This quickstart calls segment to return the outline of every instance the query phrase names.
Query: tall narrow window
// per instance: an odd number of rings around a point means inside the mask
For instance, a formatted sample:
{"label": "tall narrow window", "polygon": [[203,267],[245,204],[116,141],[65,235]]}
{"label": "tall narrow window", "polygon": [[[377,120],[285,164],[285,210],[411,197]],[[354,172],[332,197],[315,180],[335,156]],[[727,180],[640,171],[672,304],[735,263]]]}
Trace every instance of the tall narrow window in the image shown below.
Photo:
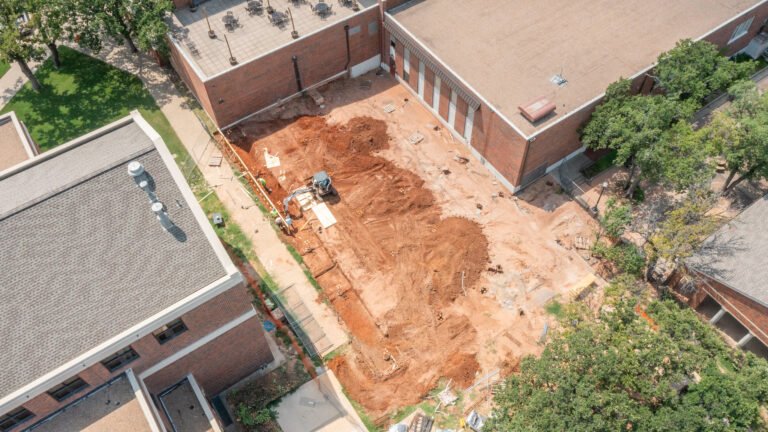
{"label": "tall narrow window", "polygon": [[730,44],[743,36],[748,33],[750,27],[755,17],[750,17],[750,18],[738,25],[732,34],[732,35],[728,43]]}
{"label": "tall narrow window", "polygon": [[403,70],[403,79],[406,83],[409,82],[410,66],[410,52],[408,48],[404,48]]}
{"label": "tall narrow window", "polygon": [[117,370],[131,362],[139,357],[138,353],[129,346],[126,348],[117,352],[111,356],[101,362],[111,373]]}
{"label": "tall narrow window", "polygon": [[469,144],[471,138],[474,118],[475,110],[470,106],[468,108],[468,112],[465,121],[464,133],[464,137]]}
{"label": "tall narrow window", "polygon": [[28,410],[22,407],[20,407],[4,415],[0,416],[0,431],[4,432],[8,431],[35,416],[34,414]]}
{"label": "tall narrow window", "polygon": [[79,377],[76,377],[64,382],[48,391],[48,394],[58,401],[61,401],[83,389],[89,385]]}
{"label": "tall narrow window", "polygon": [[163,344],[173,339],[179,335],[187,331],[187,327],[181,319],[176,320],[163,326],[159,329],[153,333],[155,337],[160,344]]}
{"label": "tall narrow window", "polygon": [[418,83],[418,87],[417,91],[419,96],[423,101],[424,97],[425,74],[425,65],[423,62],[419,61],[419,70]]}
{"label": "tall narrow window", "polygon": [[440,99],[441,91],[441,78],[435,74],[435,79],[433,93],[433,98],[432,107],[435,112],[439,112]]}
{"label": "tall narrow window", "polygon": [[451,94],[449,106],[448,121],[449,124],[454,130],[455,128],[456,107],[457,103],[457,93],[454,91],[452,91]]}

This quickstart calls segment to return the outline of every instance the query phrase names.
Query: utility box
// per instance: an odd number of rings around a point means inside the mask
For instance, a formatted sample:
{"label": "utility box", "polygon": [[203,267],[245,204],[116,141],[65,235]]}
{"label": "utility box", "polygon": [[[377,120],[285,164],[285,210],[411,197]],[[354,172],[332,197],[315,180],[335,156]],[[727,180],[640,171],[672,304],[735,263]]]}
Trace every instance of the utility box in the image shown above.
{"label": "utility box", "polygon": [[212,216],[212,222],[215,226],[219,227],[224,225],[224,221],[221,213],[214,213]]}

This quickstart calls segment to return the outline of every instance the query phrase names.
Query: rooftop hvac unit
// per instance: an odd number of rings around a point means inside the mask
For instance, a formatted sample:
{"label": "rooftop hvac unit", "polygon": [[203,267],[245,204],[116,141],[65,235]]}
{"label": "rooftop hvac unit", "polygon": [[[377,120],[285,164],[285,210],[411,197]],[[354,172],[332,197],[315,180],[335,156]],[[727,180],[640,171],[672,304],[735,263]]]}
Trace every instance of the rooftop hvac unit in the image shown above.
{"label": "rooftop hvac unit", "polygon": [[555,104],[544,97],[540,97],[524,105],[519,106],[518,108],[523,116],[532,123],[534,123],[542,119],[547,116],[555,110],[556,106]]}
{"label": "rooftop hvac unit", "polygon": [[768,34],[764,33],[760,33],[755,37],[751,40],[747,47],[742,52],[754,59],[759,58],[768,48]]}

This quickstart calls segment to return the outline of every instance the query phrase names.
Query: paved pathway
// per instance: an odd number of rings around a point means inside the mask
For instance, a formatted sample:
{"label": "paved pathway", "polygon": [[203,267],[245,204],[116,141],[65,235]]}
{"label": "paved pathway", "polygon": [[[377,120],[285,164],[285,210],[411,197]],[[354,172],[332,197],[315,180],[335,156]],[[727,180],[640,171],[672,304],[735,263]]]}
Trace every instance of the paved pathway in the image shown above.
{"label": "paved pathway", "polygon": [[[14,62],[11,64],[11,68],[0,78],[0,109],[2,109],[18,91],[27,81],[26,77],[22,72],[18,64]],[[38,64],[33,62],[34,63],[30,63],[30,67],[35,70]]]}
{"label": "paved pathway", "polygon": [[132,55],[123,46],[111,49],[105,48],[97,57],[142,79],[188,151],[192,155],[207,181],[214,189],[233,219],[243,230],[253,243],[255,252],[277,284],[282,288],[290,286],[300,297],[325,334],[331,345],[320,354],[325,354],[347,343],[349,338],[337,316],[326,304],[317,301],[318,293],[307,279],[301,267],[290,254],[280,239],[239,181],[234,176],[230,166],[225,159],[220,167],[209,167],[207,162],[212,154],[218,152],[211,138],[171,81],[165,71],[147,57]]}

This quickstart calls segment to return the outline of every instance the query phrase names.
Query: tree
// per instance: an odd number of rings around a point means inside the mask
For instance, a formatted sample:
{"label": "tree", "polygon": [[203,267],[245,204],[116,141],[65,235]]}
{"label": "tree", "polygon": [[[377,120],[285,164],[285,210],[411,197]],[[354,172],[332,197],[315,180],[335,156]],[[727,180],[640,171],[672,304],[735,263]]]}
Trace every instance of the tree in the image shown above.
{"label": "tree", "polygon": [[754,62],[745,62],[739,63],[731,61],[720,53],[717,46],[707,41],[693,41],[686,39],[678,42],[674,48],[660,55],[655,71],[657,81],[669,97],[679,100],[692,102],[696,108],[700,107],[706,98],[716,92],[725,90],[735,81],[748,77],[755,68]]}
{"label": "tree", "polygon": [[660,140],[651,146],[641,148],[637,155],[637,163],[646,179],[656,183],[661,183],[679,192],[688,190],[695,186],[707,183],[711,180],[714,170],[711,158],[711,147],[707,146],[705,133],[694,130],[687,121],[678,121],[669,128],[663,135]]}
{"label": "tree", "polygon": [[646,254],[648,258],[648,272],[645,278],[649,279],[657,263],[660,259],[675,266],[691,256],[701,245],[720,225],[722,220],[710,213],[715,203],[715,198],[705,189],[692,190],[677,207],[667,212],[664,219],[659,225],[656,231],[651,235],[646,244]]}
{"label": "tree", "polygon": [[28,0],[24,3],[27,5],[27,9],[31,14],[31,19],[30,23],[35,32],[35,36],[39,42],[47,47],[51,54],[51,58],[54,65],[57,69],[61,66],[60,57],[58,49],[58,42],[68,34],[69,22],[72,15],[72,2],[68,0]]}
{"label": "tree", "polygon": [[619,238],[623,233],[632,220],[632,210],[631,205],[625,204],[621,205],[615,198],[610,198],[606,204],[606,210],[600,220],[601,226],[608,237],[614,239]]}
{"label": "tree", "polygon": [[635,302],[620,300],[611,308],[604,309],[598,318],[564,322],[564,330],[554,334],[539,358],[527,357],[522,361],[520,373],[509,377],[505,386],[493,397],[497,407],[483,430],[490,431],[684,431],[747,431],[765,427],[758,408],[768,400],[768,364],[751,354],[729,348],[711,327],[704,323],[689,309],[682,309],[672,301],[656,301],[649,304],[643,317],[637,312]]}
{"label": "tree", "polygon": [[167,15],[172,9],[172,4],[170,0],[78,0],[77,8],[81,18],[78,29],[78,39],[80,44],[98,52],[102,46],[102,35],[110,36],[119,43],[126,43],[133,54],[138,52],[139,47],[143,50],[154,49],[161,51],[165,50],[165,35],[168,30]]}
{"label": "tree", "polygon": [[615,160],[617,164],[630,165],[630,175],[627,185],[626,196],[631,197],[641,179],[640,167],[637,156],[640,151],[646,152],[644,160],[652,160],[650,156],[660,140],[676,121],[689,118],[692,112],[688,106],[663,96],[631,95],[631,83],[627,80],[621,80],[610,85],[603,103],[597,107],[590,120],[583,129],[581,135],[582,142],[588,147],[594,149],[615,149],[617,153]]}
{"label": "tree", "polygon": [[16,62],[35,90],[39,91],[42,87],[39,81],[27,63],[34,60],[40,60],[44,57],[42,50],[31,35],[30,31],[25,24],[21,22],[20,18],[25,11],[23,3],[18,0],[3,0],[0,4],[0,60],[4,60],[10,63]]}
{"label": "tree", "polygon": [[722,190],[725,194],[743,181],[758,178],[768,178],[768,95],[761,96],[753,83],[739,82],[728,90],[734,99],[730,107],[724,111],[717,113],[705,130],[706,136],[714,150],[724,157],[729,173]]}

